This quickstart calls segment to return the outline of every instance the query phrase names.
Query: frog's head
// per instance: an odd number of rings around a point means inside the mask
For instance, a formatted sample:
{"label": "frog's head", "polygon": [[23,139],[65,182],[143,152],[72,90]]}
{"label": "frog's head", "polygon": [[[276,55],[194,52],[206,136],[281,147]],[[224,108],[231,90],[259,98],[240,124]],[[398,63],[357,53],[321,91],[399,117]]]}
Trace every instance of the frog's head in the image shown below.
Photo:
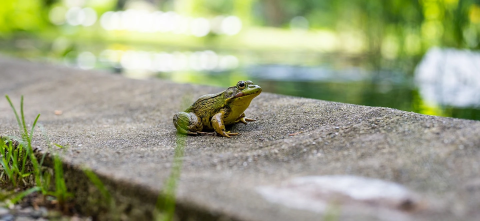
{"label": "frog's head", "polygon": [[226,90],[224,94],[225,98],[225,103],[228,104],[236,106],[241,106],[245,105],[248,107],[252,99],[259,95],[262,91],[261,87],[257,85],[254,85],[252,81],[248,80],[246,81],[239,81],[236,86],[230,87]]}

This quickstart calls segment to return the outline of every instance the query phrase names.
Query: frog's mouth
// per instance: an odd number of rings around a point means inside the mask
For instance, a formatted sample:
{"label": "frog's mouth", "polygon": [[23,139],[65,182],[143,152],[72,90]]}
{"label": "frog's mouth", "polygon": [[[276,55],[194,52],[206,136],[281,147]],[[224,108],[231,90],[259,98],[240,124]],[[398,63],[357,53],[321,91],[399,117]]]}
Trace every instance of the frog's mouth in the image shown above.
{"label": "frog's mouth", "polygon": [[233,97],[235,98],[246,97],[250,96],[254,96],[254,97],[261,93],[262,91],[262,89],[258,86],[251,85],[250,87],[254,87],[255,88],[254,90],[250,90],[242,91],[238,93]]}
{"label": "frog's mouth", "polygon": [[240,92],[235,95],[234,98],[238,98],[251,96],[254,95],[256,96],[262,91],[260,90],[256,91],[252,91],[249,93]]}

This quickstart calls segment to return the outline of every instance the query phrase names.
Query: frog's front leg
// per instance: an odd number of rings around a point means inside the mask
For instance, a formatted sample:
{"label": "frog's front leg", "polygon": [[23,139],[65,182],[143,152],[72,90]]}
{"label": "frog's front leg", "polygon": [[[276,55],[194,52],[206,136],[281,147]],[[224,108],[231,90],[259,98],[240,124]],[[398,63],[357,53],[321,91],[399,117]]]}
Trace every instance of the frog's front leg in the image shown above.
{"label": "frog's front leg", "polygon": [[182,134],[197,135],[199,135],[203,128],[203,126],[200,120],[196,115],[195,113],[187,112],[180,112],[176,114],[175,114],[173,118],[173,122],[178,132]]}
{"label": "frog's front leg", "polygon": [[228,137],[238,135],[238,133],[234,133],[226,132],[225,129],[224,120],[223,122],[224,111],[220,111],[220,112],[214,115],[211,120],[212,125],[215,131],[219,134],[223,136]]}
{"label": "frog's front leg", "polygon": [[245,124],[246,126],[247,122],[257,121],[254,119],[246,118],[245,115],[245,113],[242,113],[238,119],[237,117],[237,121],[236,119],[235,123],[241,122]]}

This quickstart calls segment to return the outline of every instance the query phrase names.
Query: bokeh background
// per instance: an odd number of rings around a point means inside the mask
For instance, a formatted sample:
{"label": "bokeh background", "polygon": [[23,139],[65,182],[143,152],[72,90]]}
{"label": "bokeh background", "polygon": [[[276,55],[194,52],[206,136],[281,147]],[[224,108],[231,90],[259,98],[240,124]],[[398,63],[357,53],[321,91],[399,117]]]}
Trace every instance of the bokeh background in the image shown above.
{"label": "bokeh background", "polygon": [[268,92],[364,105],[389,107],[426,114],[480,120],[480,0],[272,0],[32,0],[1,0],[0,13],[0,54],[84,69],[97,69],[134,78],[161,78],[173,81],[226,87],[233,85],[239,80],[250,79]]}

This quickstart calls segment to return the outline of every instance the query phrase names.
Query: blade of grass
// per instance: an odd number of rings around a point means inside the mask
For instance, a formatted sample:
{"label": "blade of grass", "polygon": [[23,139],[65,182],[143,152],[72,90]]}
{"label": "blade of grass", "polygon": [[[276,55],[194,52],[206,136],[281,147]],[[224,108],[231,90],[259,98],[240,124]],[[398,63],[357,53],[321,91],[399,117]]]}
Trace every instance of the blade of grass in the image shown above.
{"label": "blade of grass", "polygon": [[67,188],[66,187],[65,180],[63,174],[63,165],[61,160],[59,156],[55,155],[54,158],[54,163],[55,183],[56,188],[55,190],[55,194],[60,203],[64,203],[65,202],[69,199],[72,194],[68,192]]}
{"label": "blade of grass", "polygon": [[[30,147],[31,144],[31,140],[33,136],[34,130],[35,127],[40,116],[40,114],[38,114],[32,126],[30,135],[27,134],[28,139],[28,143]],[[25,154],[25,158],[24,156],[22,164],[22,169],[21,173],[24,173],[25,165],[27,157],[28,154]],[[23,105],[22,106],[22,119],[23,117]],[[32,149],[29,147],[28,149],[27,153],[28,152]],[[43,157],[45,157],[45,154],[42,158],[42,164],[43,162]],[[23,102],[21,103],[23,104]],[[32,151],[33,153],[33,150]],[[36,161],[36,158],[35,159]],[[40,165],[41,167],[41,164]]]}
{"label": "blade of grass", "polygon": [[25,117],[24,112],[24,101],[23,103],[24,98],[22,94],[21,98],[20,109],[22,124],[23,127],[20,129],[23,129],[23,135],[24,139],[27,139],[28,145],[28,147],[31,147],[31,141],[29,136],[28,133],[26,125]]}
{"label": "blade of grass", "polygon": [[18,167],[18,157],[19,151],[18,153],[18,148],[13,150],[13,157],[11,161],[11,166],[13,170],[13,180],[17,181],[18,177],[19,177],[19,173],[20,171]]}
{"label": "blade of grass", "polygon": [[4,171],[8,178],[9,179],[14,183],[14,186],[16,186],[16,184],[12,179],[12,175],[13,177],[12,171],[9,166],[8,163],[9,162],[2,157],[2,161],[1,163],[4,169]]}
{"label": "blade of grass", "polygon": [[59,157],[58,156],[54,156],[54,164],[55,178],[56,190],[62,192],[66,192],[65,182],[64,181],[63,176],[63,172],[62,163]]}
{"label": "blade of grass", "polygon": [[113,198],[103,183],[97,175],[91,170],[85,167],[83,170],[86,175],[89,179],[100,192],[102,196],[105,203],[107,204],[109,212],[111,215],[110,220],[121,220],[121,214],[116,206],[115,200]]}
{"label": "blade of grass", "polygon": [[59,144],[54,143],[54,145],[58,147],[64,149],[62,148],[66,148],[65,147]]}
{"label": "blade of grass", "polygon": [[[16,117],[16,119],[20,129],[22,128],[22,125],[18,114],[15,108],[8,95],[5,95],[5,96],[9,103],[12,109],[13,110]],[[23,98],[22,99],[23,101]]]}
{"label": "blade of grass", "polygon": [[[175,209],[176,200],[175,195],[182,168],[187,136],[182,134],[177,133],[176,140],[176,144],[173,162],[171,171],[169,177],[168,177],[164,187],[165,197],[163,198],[159,196],[157,200],[156,209],[154,216],[156,220],[172,221],[174,219]],[[182,97],[182,103],[186,108],[191,101],[191,95],[187,94]]]}
{"label": "blade of grass", "polygon": [[2,152],[1,151],[4,150],[4,146],[6,145],[5,142],[4,138],[5,139],[7,139],[0,136],[0,148],[0,153],[4,153]]}
{"label": "blade of grass", "polygon": [[28,155],[24,148],[19,146],[18,145],[17,149],[21,149],[23,150],[22,153],[23,153],[22,156],[23,160],[22,158],[22,162],[21,166],[22,164],[21,174],[23,174],[25,172],[26,166]]}
{"label": "blade of grass", "polygon": [[338,221],[340,217],[341,213],[341,210],[340,205],[339,205],[336,203],[330,203],[327,207],[322,220],[325,221]]}
{"label": "blade of grass", "polygon": [[0,139],[0,152],[2,159],[4,159],[6,155],[6,150],[7,146],[6,148],[7,145],[3,139],[4,138]]}
{"label": "blade of grass", "polygon": [[[52,145],[51,144],[49,139],[43,126],[41,125],[43,124],[39,124],[39,127],[42,132],[42,134],[43,134],[47,144],[48,148],[50,149]],[[46,154],[43,154],[39,164],[41,165],[39,166],[42,166],[45,158],[46,156]]]}
{"label": "blade of grass", "polygon": [[4,156],[2,156],[2,164],[4,167],[6,173],[13,185],[16,186],[16,181],[13,176],[14,176],[13,171],[10,164],[10,160],[12,157],[12,143],[11,141],[5,146],[6,148],[6,152]]}
{"label": "blade of grass", "polygon": [[110,202],[112,200],[111,197],[110,193],[108,191],[105,187],[103,183],[95,173],[91,170],[87,168],[84,168],[83,170],[86,175],[89,179],[96,187],[100,192],[105,199]]}
{"label": "blade of grass", "polygon": [[42,184],[41,188],[42,194],[46,195],[47,191],[50,187],[51,177],[51,173],[48,172],[44,173],[42,177],[41,176],[42,180],[41,184]]}
{"label": "blade of grass", "polygon": [[162,216],[157,217],[157,220],[170,221],[174,220],[176,198],[175,200],[175,193],[178,185],[178,181],[180,177],[183,160],[184,153],[186,140],[186,135],[181,134],[177,134],[177,144],[175,150],[175,154],[174,156],[172,169],[170,174],[166,182],[165,189],[165,198],[163,199],[159,197],[157,204],[157,212],[163,211]]}
{"label": "blade of grass", "polygon": [[16,196],[9,200],[10,201],[9,204],[11,205],[15,204],[26,196],[32,193],[40,190],[40,187],[36,187],[38,186],[34,187],[33,187],[25,191],[23,191],[16,195]]}
{"label": "blade of grass", "polygon": [[33,125],[32,126],[30,134],[30,138],[32,138],[34,133],[34,129],[40,116],[40,114],[38,114],[34,121]]}

